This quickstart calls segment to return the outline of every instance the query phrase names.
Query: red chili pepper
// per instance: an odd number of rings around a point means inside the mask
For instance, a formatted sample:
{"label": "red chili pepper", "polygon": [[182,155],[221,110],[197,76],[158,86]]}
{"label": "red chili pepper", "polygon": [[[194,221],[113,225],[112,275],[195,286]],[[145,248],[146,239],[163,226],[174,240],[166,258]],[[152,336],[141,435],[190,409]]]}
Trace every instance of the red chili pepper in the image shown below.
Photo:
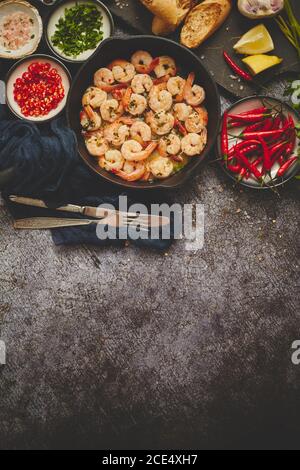
{"label": "red chili pepper", "polygon": [[128,84],[118,84],[114,85],[105,85],[101,86],[101,88],[102,90],[107,92],[108,93],[112,93],[118,90],[120,90],[128,88]]}
{"label": "red chili pepper", "polygon": [[250,162],[249,161],[246,156],[244,156],[241,152],[237,151],[237,157],[246,168],[251,171],[252,174],[259,180],[261,180],[262,176],[262,174],[257,168],[257,167]]}
{"label": "red chili pepper", "polygon": [[248,174],[248,172],[250,176],[250,174],[249,170],[245,169],[247,168],[242,168],[239,174],[238,182],[239,181],[243,180],[244,176],[247,180],[249,178]]}
{"label": "red chili pepper", "polygon": [[240,173],[240,172],[242,168],[240,164],[232,165],[234,164],[227,164],[227,169],[232,172],[235,173]]}
{"label": "red chili pepper", "polygon": [[228,114],[229,113],[225,112],[223,117],[223,121],[221,135],[221,147],[222,157],[226,162],[228,158],[229,149],[228,136],[227,124],[228,122]]}
{"label": "red chili pepper", "polygon": [[269,171],[271,168],[271,159],[270,150],[264,139],[259,135],[258,134],[258,139],[260,142],[262,146],[263,150],[263,155],[264,161],[263,165],[266,170]]}
{"label": "red chili pepper", "polygon": [[234,114],[229,114],[228,117],[233,120],[232,121],[236,122],[250,123],[254,122],[261,121],[266,118],[270,117],[271,116],[270,112],[269,114],[262,113],[258,114],[250,113],[252,114],[244,115],[245,116]]}
{"label": "red chili pepper", "polygon": [[260,122],[258,122],[248,126],[244,129],[244,133],[259,131],[271,130],[273,126],[273,122],[271,118]]}
{"label": "red chili pepper", "polygon": [[[238,145],[232,147],[229,151],[229,157],[234,157],[236,149],[241,151],[244,155],[246,155],[253,152],[258,150],[260,147],[259,143],[257,144],[248,144],[248,141],[247,143],[248,145],[243,148],[241,148],[240,144],[236,144]],[[246,141],[242,142],[245,143],[245,142]]]}
{"label": "red chili pepper", "polygon": [[271,111],[270,108],[264,107],[259,107],[261,108],[256,108],[245,112],[239,113],[239,116],[247,116],[249,114],[254,114],[267,113]]}
{"label": "red chili pepper", "polygon": [[176,118],[174,125],[174,127],[177,127],[180,133],[185,136],[189,133],[188,132],[184,125],[177,119]]}
{"label": "red chili pepper", "polygon": [[263,130],[264,122],[262,122],[264,121],[260,122],[247,126],[244,130],[244,132],[252,132],[256,131]]}
{"label": "red chili pepper", "polygon": [[281,152],[276,152],[273,156],[271,162],[272,168],[276,162],[278,162],[280,166],[281,165],[285,162],[284,154]]}
{"label": "red chili pepper", "polygon": [[223,54],[224,58],[227,63],[235,73],[246,81],[253,81],[253,77],[248,73],[241,68],[230,56],[229,54],[224,51]]}
{"label": "red chili pepper", "polygon": [[264,120],[264,124],[261,130],[264,131],[274,130],[273,127],[273,122],[274,122],[272,118],[271,118]]}
{"label": "red chili pepper", "polygon": [[160,58],[158,57],[154,59],[153,60],[145,72],[145,73],[149,74],[158,66],[160,62]]}
{"label": "red chili pepper", "polygon": [[294,163],[295,162],[299,159],[296,156],[291,158],[284,163],[283,164],[279,169],[276,176],[278,177],[282,177]]}
{"label": "red chili pepper", "polygon": [[245,126],[245,123],[244,123],[240,121],[231,121],[228,126],[230,129],[233,128],[241,128]]}
{"label": "red chili pepper", "polygon": [[263,157],[258,157],[257,159],[252,162],[252,166],[253,165],[257,167],[259,164],[263,162]]}
{"label": "red chili pepper", "polygon": [[239,137],[245,140],[258,138],[258,136],[262,137],[263,138],[274,138],[281,137],[286,131],[286,129],[280,129],[278,130],[265,131],[251,132],[246,132],[242,133]]}
{"label": "red chili pepper", "polygon": [[291,128],[295,128],[295,123],[293,118],[292,115],[289,115],[288,117],[288,121]]}
{"label": "red chili pepper", "polygon": [[292,153],[295,147],[296,141],[296,135],[294,119],[293,120],[292,116],[289,116],[289,126],[291,126],[291,134],[289,143],[286,150],[286,156],[290,156]]}
{"label": "red chili pepper", "polygon": [[[168,82],[169,79],[171,78],[170,75],[166,75],[166,76],[153,80],[153,84],[156,85],[160,85],[160,84]],[[182,100],[183,102],[183,97]]]}
{"label": "red chili pepper", "polygon": [[244,154],[245,154],[258,150],[260,147],[260,142],[256,140],[250,140],[248,141],[244,141],[240,142],[234,146],[229,150],[229,156],[234,156],[236,150],[240,151]]}
{"label": "red chili pepper", "polygon": [[112,90],[112,94],[113,98],[114,98],[119,101],[122,100],[124,92],[124,89],[117,89],[113,91]]}
{"label": "red chili pepper", "polygon": [[272,129],[275,130],[279,129],[280,125],[282,121],[280,116],[277,116],[273,121]]}
{"label": "red chili pepper", "polygon": [[272,158],[277,152],[282,152],[287,149],[286,148],[289,143],[286,141],[281,142],[277,143],[270,148],[270,154]]}
{"label": "red chili pepper", "polygon": [[290,143],[287,145],[285,154],[286,158],[290,157],[293,152],[293,151],[295,147],[295,143],[293,142],[294,143]]}

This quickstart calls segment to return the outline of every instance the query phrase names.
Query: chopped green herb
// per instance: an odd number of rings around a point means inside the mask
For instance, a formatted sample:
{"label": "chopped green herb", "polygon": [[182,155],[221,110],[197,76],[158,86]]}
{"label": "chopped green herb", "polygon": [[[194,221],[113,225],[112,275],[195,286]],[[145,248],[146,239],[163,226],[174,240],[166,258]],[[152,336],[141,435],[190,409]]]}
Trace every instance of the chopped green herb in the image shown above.
{"label": "chopped green herb", "polygon": [[56,30],[54,34],[51,38],[53,45],[59,48],[66,56],[76,58],[82,53],[86,51],[95,49],[99,43],[103,38],[103,32],[102,28],[103,24],[103,18],[101,13],[95,5],[88,3],[83,4],[77,4],[74,7],[65,9],[65,16],[59,19],[58,23],[56,25]]}
{"label": "chopped green herb", "polygon": [[173,171],[176,173],[180,171],[185,165],[186,164],[179,162],[175,162],[177,163],[174,163],[173,167]]}

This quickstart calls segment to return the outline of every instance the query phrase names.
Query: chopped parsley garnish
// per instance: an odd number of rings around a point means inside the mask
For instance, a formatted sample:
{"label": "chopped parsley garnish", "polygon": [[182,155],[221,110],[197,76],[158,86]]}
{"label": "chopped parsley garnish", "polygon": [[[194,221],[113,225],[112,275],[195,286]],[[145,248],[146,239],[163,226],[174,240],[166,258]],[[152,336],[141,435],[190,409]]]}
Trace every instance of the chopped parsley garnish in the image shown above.
{"label": "chopped parsley garnish", "polygon": [[76,58],[82,53],[86,51],[95,49],[99,43],[103,38],[103,32],[102,28],[103,24],[103,18],[101,13],[96,6],[90,3],[86,3],[84,4],[77,4],[73,7],[65,9],[65,16],[59,19],[58,23],[56,25],[56,30],[54,34],[51,38],[53,45],[59,48],[66,56]]}
{"label": "chopped parsley garnish", "polygon": [[181,170],[185,165],[185,164],[181,162],[177,162],[175,163],[174,163],[173,167],[173,171],[176,173],[180,171],[181,171]]}

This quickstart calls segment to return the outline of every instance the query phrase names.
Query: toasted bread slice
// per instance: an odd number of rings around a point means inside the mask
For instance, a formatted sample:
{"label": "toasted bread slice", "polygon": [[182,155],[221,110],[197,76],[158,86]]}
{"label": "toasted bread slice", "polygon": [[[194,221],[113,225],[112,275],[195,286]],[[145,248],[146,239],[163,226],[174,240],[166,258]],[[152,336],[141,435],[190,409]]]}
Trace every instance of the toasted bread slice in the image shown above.
{"label": "toasted bread slice", "polygon": [[[189,12],[196,4],[196,0],[174,0],[173,10],[176,11],[176,16],[177,18],[176,23],[171,24],[170,19],[172,15],[168,9],[168,15],[163,17],[161,16],[154,16],[152,26],[152,30],[153,34],[157,35],[166,36],[173,32],[184,20]],[[161,0],[164,5],[165,5],[165,0]],[[167,10],[165,8],[164,13],[167,13]],[[220,0],[223,1],[229,1],[227,0]]]}
{"label": "toasted bread slice", "polygon": [[218,3],[221,7],[222,10],[220,15],[218,27],[222,25],[223,23],[227,18],[232,8],[232,0],[203,0],[205,1],[201,5],[205,4]]}
{"label": "toasted bread slice", "polygon": [[197,6],[191,11],[187,17],[181,33],[181,43],[189,48],[196,48],[202,44],[205,40],[213,34],[220,25],[220,19],[222,16],[222,9],[219,3],[215,2],[207,4],[201,4]]}

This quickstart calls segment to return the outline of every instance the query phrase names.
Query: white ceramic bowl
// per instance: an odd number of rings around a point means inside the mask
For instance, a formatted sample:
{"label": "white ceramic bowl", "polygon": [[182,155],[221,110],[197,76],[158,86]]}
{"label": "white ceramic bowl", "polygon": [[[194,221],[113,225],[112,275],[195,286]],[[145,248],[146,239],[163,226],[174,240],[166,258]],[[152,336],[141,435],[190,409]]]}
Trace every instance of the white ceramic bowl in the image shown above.
{"label": "white ceramic bowl", "polygon": [[[58,60],[49,56],[36,54],[31,57],[23,59],[15,64],[9,71],[6,82],[6,102],[11,111],[18,117],[21,119],[38,123],[42,123],[51,120],[62,112],[66,105],[67,99],[71,84],[71,77],[66,67]],[[50,63],[51,67],[55,67],[62,78],[62,82],[65,92],[65,96],[56,109],[52,110],[48,115],[44,116],[36,117],[24,116],[18,104],[14,98],[14,85],[17,79],[22,77],[23,73],[27,71],[29,66],[32,62]]]}
{"label": "white ceramic bowl", "polygon": [[[253,97],[244,98],[233,105],[226,111],[232,114],[237,114],[249,111],[264,106],[279,110],[286,116],[290,115],[293,117],[295,124],[299,124],[300,120],[298,114],[289,104],[272,97],[262,96],[251,96]],[[299,163],[295,162],[283,177],[275,178],[280,167],[278,163],[274,164],[269,175],[265,176],[265,184],[261,185],[254,177],[251,177],[247,180],[240,181],[239,184],[254,189],[269,189],[278,186],[280,186],[295,176],[299,170]],[[240,138],[238,136],[240,133],[242,128],[237,129],[231,129],[230,134],[232,137],[230,141],[230,147],[240,142]],[[222,164],[221,165],[224,170],[233,180],[238,181],[237,176],[225,168],[227,167]],[[219,136],[217,148],[218,154],[221,155],[221,140]],[[294,149],[294,156],[300,143],[299,138],[296,138],[296,141]],[[257,169],[261,169],[261,164]]]}
{"label": "white ceramic bowl", "polygon": [[[57,7],[53,12],[49,18],[47,24],[45,28],[45,32],[46,40],[50,48],[57,56],[61,58],[65,61],[76,63],[85,62],[97,49],[103,41],[113,35],[114,29],[114,24],[112,16],[109,10],[104,4],[97,0],[81,0],[77,1],[71,0],[67,0],[66,2],[60,3]],[[103,32],[103,38],[97,45],[95,49],[89,50],[82,53],[75,58],[65,55],[58,47],[53,45],[51,38],[52,38],[56,30],[56,26],[60,18],[64,18],[65,14],[65,9],[74,7],[77,4],[86,4],[89,3],[93,3],[101,13],[103,18],[103,24],[102,28]]]}
{"label": "white ceramic bowl", "polygon": [[34,37],[25,45],[19,49],[10,51],[5,48],[0,44],[0,58],[9,59],[19,59],[33,54],[36,50],[40,42],[43,32],[43,27],[42,20],[37,9],[27,2],[22,0],[10,0],[8,1],[0,2],[0,27],[6,16],[16,12],[27,13],[33,21],[33,33]]}

